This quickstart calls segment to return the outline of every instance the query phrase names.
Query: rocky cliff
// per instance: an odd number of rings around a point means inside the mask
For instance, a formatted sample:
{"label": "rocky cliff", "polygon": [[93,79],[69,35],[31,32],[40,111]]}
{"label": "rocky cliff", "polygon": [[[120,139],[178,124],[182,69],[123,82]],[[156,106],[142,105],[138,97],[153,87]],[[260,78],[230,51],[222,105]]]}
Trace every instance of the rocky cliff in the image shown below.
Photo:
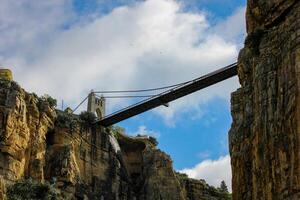
{"label": "rocky cliff", "polygon": [[238,61],[238,72],[241,88],[231,95],[233,123],[230,132],[230,149],[233,179],[233,200],[268,199],[300,199],[300,92],[300,1],[296,0],[248,0],[247,15],[247,29],[248,35],[245,42],[245,47],[241,50]]}
{"label": "rocky cliff", "polygon": [[[152,138],[143,136],[135,137],[130,137],[113,128],[104,128],[90,124],[91,115],[79,116],[71,114],[72,113],[55,110],[52,97],[46,97],[40,98],[33,94],[28,93],[15,82],[2,80],[0,84],[0,199],[25,199],[25,196],[31,195],[36,199],[54,199],[50,197],[42,197],[50,188],[42,183],[49,183],[59,195],[56,199],[140,200],[215,200],[226,199],[224,195],[214,188],[209,186],[203,181],[193,180],[178,174],[173,170],[171,157],[156,148],[156,141]],[[28,184],[19,183],[19,180],[29,179]],[[18,185],[13,190],[9,189],[12,185],[16,185],[16,181]],[[17,197],[12,197],[8,195],[17,195]],[[52,195],[57,193],[52,191]]]}

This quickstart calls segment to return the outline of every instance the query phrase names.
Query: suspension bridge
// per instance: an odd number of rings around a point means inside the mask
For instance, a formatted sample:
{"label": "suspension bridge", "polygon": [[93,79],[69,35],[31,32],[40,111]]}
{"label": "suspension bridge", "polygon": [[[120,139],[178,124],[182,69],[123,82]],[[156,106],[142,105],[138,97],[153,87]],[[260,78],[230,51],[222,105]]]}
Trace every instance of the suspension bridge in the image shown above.
{"label": "suspension bridge", "polygon": [[[146,99],[130,106],[115,112],[106,116],[100,117],[95,123],[105,127],[112,125],[155,108],[161,106],[168,106],[168,103],[185,96],[220,82],[230,78],[237,75],[237,63],[233,63],[233,64],[226,66],[215,71],[190,81],[164,87],[148,89],[139,90],[117,91],[92,91],[74,110],[74,111],[86,101],[91,95],[96,97],[96,94],[99,94],[126,93],[147,92],[161,90],[166,90],[166,91],[153,95],[134,95],[112,96],[98,96],[100,101],[96,102],[103,107],[101,99],[110,98],[122,98],[145,97],[150,97]],[[91,102],[89,102],[89,106],[91,110]]]}

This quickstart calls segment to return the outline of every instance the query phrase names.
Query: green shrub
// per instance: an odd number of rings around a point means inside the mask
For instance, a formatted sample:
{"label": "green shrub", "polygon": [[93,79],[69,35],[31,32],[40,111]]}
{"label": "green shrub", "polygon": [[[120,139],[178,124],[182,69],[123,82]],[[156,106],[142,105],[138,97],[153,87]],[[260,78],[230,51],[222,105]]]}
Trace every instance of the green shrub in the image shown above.
{"label": "green shrub", "polygon": [[40,97],[38,97],[38,95],[34,93],[32,93],[33,96],[38,99],[38,101],[37,105],[40,111],[41,110],[45,110],[46,106],[45,108],[45,104],[48,104],[51,108],[55,108],[57,105],[57,100],[53,98],[49,95],[46,94]]}
{"label": "green shrub", "polygon": [[41,100],[45,102],[48,102],[50,107],[56,107],[57,105],[57,100],[51,97],[50,95],[46,94],[45,95],[41,97]]}
{"label": "green shrub", "polygon": [[80,113],[79,118],[81,122],[84,126],[89,127],[96,121],[96,115],[94,113],[86,111],[84,111]]}
{"label": "green shrub", "polygon": [[39,96],[35,93],[34,92],[30,94],[34,97],[34,98],[39,99]]}
{"label": "green shrub", "polygon": [[11,87],[11,81],[4,79],[0,79],[0,88],[7,88]]}
{"label": "green shrub", "polygon": [[7,199],[10,200],[61,200],[63,199],[59,193],[56,190],[54,186],[49,184],[50,183],[40,183],[31,179],[26,179],[28,180],[23,180],[16,183],[7,188]]}
{"label": "green shrub", "polygon": [[111,126],[110,131],[115,138],[118,138],[118,135],[121,134],[125,134],[125,129],[121,127],[117,126]]}
{"label": "green shrub", "polygon": [[65,112],[59,112],[58,111],[57,116],[55,123],[56,126],[62,128],[67,128],[71,130],[74,130],[79,122],[79,120],[75,115]]}
{"label": "green shrub", "polygon": [[189,179],[187,174],[178,172],[175,171],[175,174],[177,178],[180,182],[180,183],[184,183],[183,182]]}

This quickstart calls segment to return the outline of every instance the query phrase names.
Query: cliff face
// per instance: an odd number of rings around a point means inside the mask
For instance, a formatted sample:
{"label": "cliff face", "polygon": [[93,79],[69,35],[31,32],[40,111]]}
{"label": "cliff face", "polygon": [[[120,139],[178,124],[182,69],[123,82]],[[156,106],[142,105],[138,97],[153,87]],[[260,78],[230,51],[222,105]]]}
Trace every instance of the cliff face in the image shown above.
{"label": "cliff face", "polygon": [[208,199],[213,200],[224,199],[220,192],[201,181],[191,180],[186,177],[183,182],[173,170],[171,158],[163,152],[157,149],[155,143],[147,137],[130,137],[111,129],[106,129],[83,122],[78,116],[55,110],[51,106],[51,102],[44,98],[39,98],[33,94],[29,94],[14,82],[0,81],[0,200],[5,199],[6,190],[8,186],[12,185],[19,180],[31,178],[40,182],[50,182],[60,192],[64,199],[135,200],[177,200]]}
{"label": "cliff face", "polygon": [[258,199],[300,199],[300,96],[300,1],[296,0],[248,0],[247,17],[247,28],[248,34],[244,48],[240,53],[238,63],[238,75],[242,87],[231,95],[233,123],[230,132],[230,148],[233,179],[232,178],[233,199],[237,200]]}
{"label": "cliff face", "polygon": [[1,151],[0,156],[0,175],[2,175],[4,179],[11,181],[25,177],[31,177],[43,180],[44,172],[43,168],[46,149],[44,141],[45,141],[47,131],[54,125],[54,119],[56,115],[55,111],[49,107],[49,105],[45,103],[39,102],[35,96],[27,93],[14,82],[9,83],[5,82],[1,83],[0,92],[0,147]]}

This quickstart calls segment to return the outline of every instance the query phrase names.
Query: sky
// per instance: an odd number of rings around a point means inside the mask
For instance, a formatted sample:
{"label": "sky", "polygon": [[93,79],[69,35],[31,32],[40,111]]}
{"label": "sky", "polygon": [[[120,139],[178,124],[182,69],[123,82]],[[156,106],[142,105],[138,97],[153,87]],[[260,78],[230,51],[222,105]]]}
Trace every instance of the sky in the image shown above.
{"label": "sky", "polygon": [[[64,100],[64,106],[74,107],[92,90],[121,90],[150,88],[168,85],[190,80],[235,62],[246,35],[245,30],[245,12],[246,0],[87,0],[54,0],[50,1],[30,0],[0,0],[0,64],[13,70],[15,80],[28,91],[42,95],[48,93],[59,101]],[[218,186],[223,179],[231,189],[230,158],[228,154],[228,131],[231,125],[230,104],[230,94],[239,87],[239,80],[235,77],[170,103],[169,107],[161,107],[119,123],[129,135],[144,134],[155,136],[159,142],[159,148],[172,156],[174,169],[188,174],[191,178],[204,179],[211,185]],[[108,99],[107,104],[107,114],[136,102],[141,99]],[[84,105],[79,111],[85,109]]]}

